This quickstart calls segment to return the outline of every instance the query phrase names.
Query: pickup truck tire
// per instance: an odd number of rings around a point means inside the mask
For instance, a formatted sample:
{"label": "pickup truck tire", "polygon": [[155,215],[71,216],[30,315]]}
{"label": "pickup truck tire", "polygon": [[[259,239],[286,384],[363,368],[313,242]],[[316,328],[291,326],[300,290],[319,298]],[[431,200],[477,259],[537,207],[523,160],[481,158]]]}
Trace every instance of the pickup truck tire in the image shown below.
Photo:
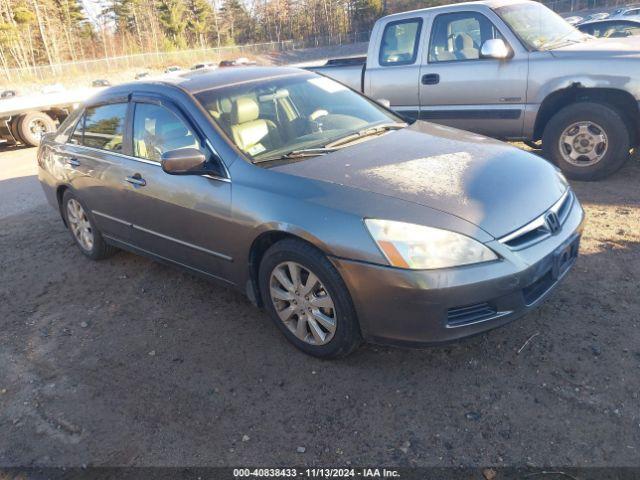
{"label": "pickup truck tire", "polygon": [[592,102],[582,102],[569,105],[555,114],[547,124],[543,133],[543,153],[546,158],[554,163],[571,179],[586,181],[601,179],[611,174],[620,168],[629,156],[630,146],[630,137],[628,128],[622,116],[614,109],[604,104]]}
{"label": "pickup truck tire", "polygon": [[42,135],[56,130],[56,125],[53,119],[45,113],[36,111],[31,111],[22,115],[19,120],[17,130],[22,141],[26,144],[32,146],[39,146]]}

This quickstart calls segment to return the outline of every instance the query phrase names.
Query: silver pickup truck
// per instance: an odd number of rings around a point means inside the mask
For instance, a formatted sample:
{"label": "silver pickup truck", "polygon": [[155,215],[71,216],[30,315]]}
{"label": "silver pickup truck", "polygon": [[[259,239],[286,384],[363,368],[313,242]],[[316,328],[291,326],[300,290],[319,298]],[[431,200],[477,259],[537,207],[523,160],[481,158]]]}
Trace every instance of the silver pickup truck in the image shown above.
{"label": "silver pickup truck", "polygon": [[366,57],[330,60],[323,67],[310,67],[316,72],[326,75],[385,103],[408,118],[423,119],[503,139],[524,141],[529,144],[542,142],[544,156],[558,165],[570,178],[592,180],[604,177],[619,168],[627,158],[631,147],[638,144],[640,85],[640,37],[619,39],[597,39],[578,31],[559,16],[538,2],[523,0],[487,0],[422,9],[388,16],[376,21]]}

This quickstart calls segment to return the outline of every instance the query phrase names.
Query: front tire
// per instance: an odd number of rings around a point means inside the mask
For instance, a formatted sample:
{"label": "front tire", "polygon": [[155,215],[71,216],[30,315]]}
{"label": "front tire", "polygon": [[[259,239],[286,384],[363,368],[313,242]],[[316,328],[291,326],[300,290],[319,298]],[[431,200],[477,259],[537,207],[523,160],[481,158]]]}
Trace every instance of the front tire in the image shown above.
{"label": "front tire", "polygon": [[88,210],[85,206],[69,189],[64,192],[61,206],[65,221],[75,242],[78,246],[83,254],[94,260],[99,260],[107,258],[114,254],[118,249],[106,243],[96,225]]}
{"label": "front tire", "polygon": [[556,113],[546,125],[543,135],[543,151],[546,158],[554,163],[571,179],[589,181],[601,179],[618,170],[629,156],[630,144],[630,135],[626,124],[621,114],[607,105],[591,102],[582,102],[569,105]]}
{"label": "front tire", "polygon": [[259,268],[259,285],[263,303],[270,316],[289,341],[305,353],[322,358],[337,358],[347,356],[355,350],[361,342],[360,330],[356,314],[347,288],[338,272],[324,254],[314,247],[297,239],[285,239],[271,246],[264,255]]}

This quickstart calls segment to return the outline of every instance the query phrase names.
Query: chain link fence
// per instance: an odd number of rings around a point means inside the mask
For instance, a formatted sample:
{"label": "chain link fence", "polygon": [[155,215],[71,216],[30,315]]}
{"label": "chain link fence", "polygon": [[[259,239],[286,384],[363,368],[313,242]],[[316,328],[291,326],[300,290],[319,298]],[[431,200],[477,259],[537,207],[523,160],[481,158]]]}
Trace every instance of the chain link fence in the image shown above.
{"label": "chain link fence", "polygon": [[339,34],[309,37],[303,40],[290,40],[244,45],[185,50],[166,52],[154,52],[103,58],[97,59],[21,68],[0,69],[0,83],[10,88],[13,85],[28,83],[53,83],[58,82],[69,83],[69,80],[77,77],[98,79],[120,72],[143,71],[150,70],[161,71],[172,65],[176,65],[187,68],[196,63],[218,63],[222,60],[232,60],[242,57],[266,60],[274,59],[274,63],[278,63],[277,58],[281,52],[327,46],[337,46],[369,41],[369,32],[357,32],[349,34]]}
{"label": "chain link fence", "polygon": [[97,79],[115,72],[134,70],[161,70],[172,65],[187,67],[196,63],[205,62],[217,63],[226,59],[235,59],[239,57],[247,57],[251,58],[262,55],[275,53],[295,48],[294,41],[289,41],[263,43],[246,45],[164,52],[154,52],[96,59],[20,68],[0,69],[1,82],[9,84],[18,84],[26,82],[47,82],[66,81],[77,76],[90,76]]}

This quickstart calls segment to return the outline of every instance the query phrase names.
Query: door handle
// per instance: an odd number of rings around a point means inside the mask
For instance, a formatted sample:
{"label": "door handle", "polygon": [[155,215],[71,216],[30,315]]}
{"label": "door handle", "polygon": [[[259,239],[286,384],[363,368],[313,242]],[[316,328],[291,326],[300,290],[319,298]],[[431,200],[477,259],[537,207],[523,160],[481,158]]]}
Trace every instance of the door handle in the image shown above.
{"label": "door handle", "polygon": [[80,163],[78,159],[73,157],[66,159],[66,164],[75,167],[80,166]]}
{"label": "door handle", "polygon": [[439,83],[440,79],[440,78],[439,74],[426,74],[422,76],[421,81],[423,85],[434,85]]}
{"label": "door handle", "polygon": [[136,175],[126,177],[125,180],[129,183],[134,185],[135,186],[146,186],[146,180],[142,178],[139,174],[134,174]]}

